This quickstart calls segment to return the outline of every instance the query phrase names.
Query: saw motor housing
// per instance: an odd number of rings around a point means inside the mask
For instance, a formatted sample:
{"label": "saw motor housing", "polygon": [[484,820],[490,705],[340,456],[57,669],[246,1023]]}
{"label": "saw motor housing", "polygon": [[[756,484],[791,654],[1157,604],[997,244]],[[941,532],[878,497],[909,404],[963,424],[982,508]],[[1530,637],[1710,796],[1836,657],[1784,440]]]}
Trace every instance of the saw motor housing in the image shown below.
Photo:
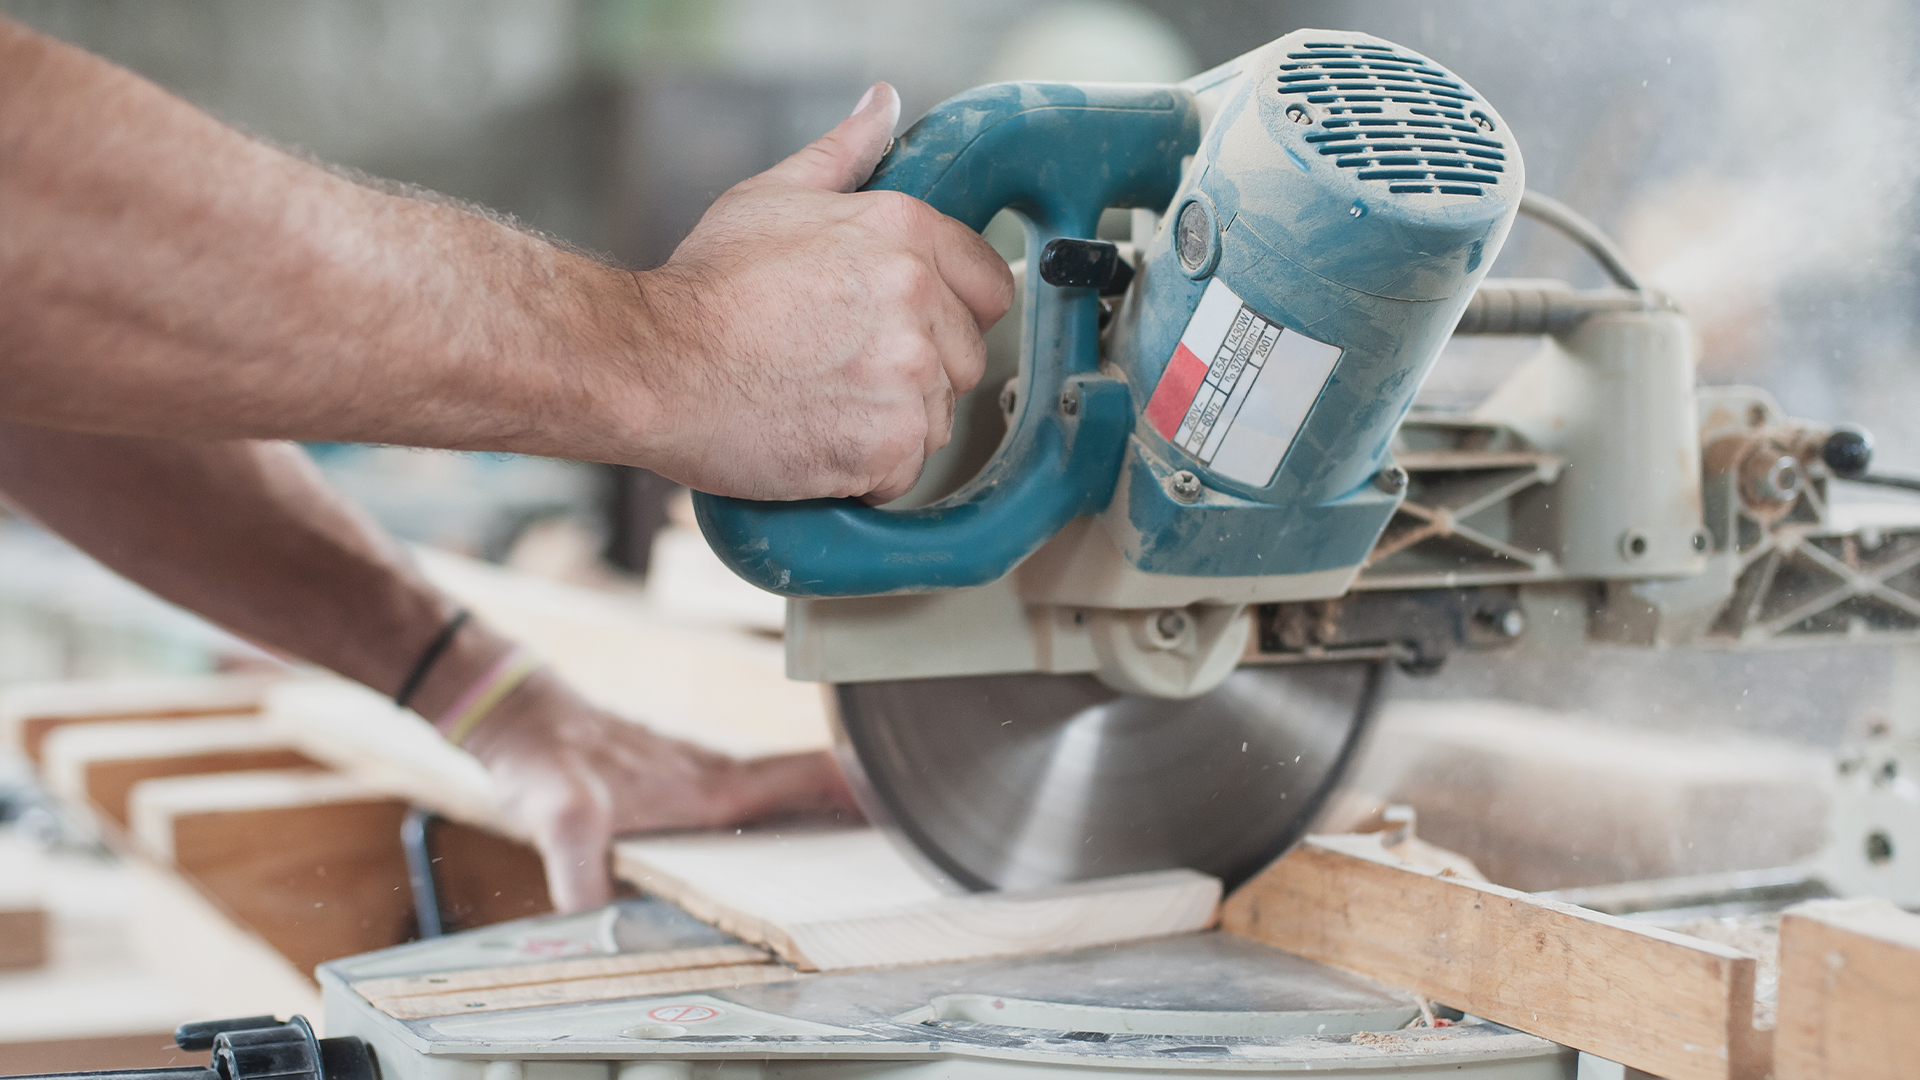
{"label": "saw motor housing", "polygon": [[[836,502],[777,504],[699,497],[700,522],[717,553],[748,581],[790,597],[789,670],[793,677],[831,682],[1026,671],[1094,671],[1116,688],[1182,698],[1211,689],[1240,661],[1251,627],[1248,604],[1341,596],[1400,502],[1388,446],[1415,393],[1505,238],[1525,184],[1521,158],[1497,113],[1462,81],[1423,57],[1365,34],[1302,30],[1178,86],[1158,87],[1020,83],[983,87],[943,104],[906,134],[869,186],[908,191],[978,229],[1004,207],[1028,228],[1020,365],[1005,437],[980,475],[939,501],[907,511]],[[1151,236],[1136,236],[1135,275],[1105,330],[1096,287],[1049,284],[1039,270],[1052,242],[1093,239],[1101,213],[1113,206],[1150,210]]]}

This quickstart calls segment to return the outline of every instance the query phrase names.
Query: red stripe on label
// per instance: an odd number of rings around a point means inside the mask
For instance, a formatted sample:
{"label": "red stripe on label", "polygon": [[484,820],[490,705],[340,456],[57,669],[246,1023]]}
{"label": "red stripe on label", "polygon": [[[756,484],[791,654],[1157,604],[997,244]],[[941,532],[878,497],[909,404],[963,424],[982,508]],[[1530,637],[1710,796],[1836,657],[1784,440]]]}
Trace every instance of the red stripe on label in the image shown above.
{"label": "red stripe on label", "polygon": [[1170,441],[1177,431],[1207,373],[1208,367],[1182,342],[1169,361],[1146,409],[1146,417],[1153,428]]}

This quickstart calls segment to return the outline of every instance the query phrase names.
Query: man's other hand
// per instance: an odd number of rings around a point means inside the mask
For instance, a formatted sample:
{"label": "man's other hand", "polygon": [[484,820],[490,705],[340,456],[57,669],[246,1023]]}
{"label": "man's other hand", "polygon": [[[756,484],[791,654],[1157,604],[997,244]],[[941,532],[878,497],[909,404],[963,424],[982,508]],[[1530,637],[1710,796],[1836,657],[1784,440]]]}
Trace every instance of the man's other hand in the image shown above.
{"label": "man's other hand", "polygon": [[664,267],[638,277],[664,356],[640,373],[657,404],[646,439],[656,450],[651,467],[702,491],[761,499],[864,496],[873,503],[896,498],[914,485],[926,458],[950,438],[955,399],[979,382],[986,357],[982,334],[1006,313],[1015,291],[1006,262],[972,230],[902,192],[857,192],[884,154],[899,114],[898,95],[884,82],[871,88],[854,113],[817,142],[721,195]]}
{"label": "man's other hand", "polygon": [[742,761],[657,734],[586,703],[546,671],[540,671],[503,700],[464,744],[489,769],[506,823],[540,851],[551,898],[558,911],[574,911],[608,902],[613,897],[608,863],[611,838],[629,832],[726,827],[781,817],[813,815],[851,823],[862,818],[831,756],[824,751]]}

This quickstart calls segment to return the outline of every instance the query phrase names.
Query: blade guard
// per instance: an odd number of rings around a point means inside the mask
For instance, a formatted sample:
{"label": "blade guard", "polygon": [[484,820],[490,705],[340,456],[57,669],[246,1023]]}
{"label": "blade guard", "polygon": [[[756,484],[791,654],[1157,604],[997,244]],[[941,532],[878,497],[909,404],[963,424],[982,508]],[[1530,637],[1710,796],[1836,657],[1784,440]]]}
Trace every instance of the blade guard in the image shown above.
{"label": "blade guard", "polygon": [[[764,589],[789,597],[837,597],[925,592],[985,584],[1004,576],[1075,517],[1100,511],[1111,499],[1134,414],[1126,385],[1098,373],[1098,300],[1094,289],[1046,286],[1030,271],[1026,296],[1023,386],[1011,432],[980,475],[949,497],[921,509],[888,512],[851,499],[763,502],[694,493],[697,518],[709,545],[736,574]],[[1165,208],[1178,186],[1183,159],[1198,147],[1201,120],[1193,95],[1178,87],[1024,82],[990,85],[953,97],[914,125],[877,169],[866,189],[905,191],[978,231],[1003,207],[1019,213],[1027,223],[1028,267],[1036,267],[1044,244],[1058,237],[1093,238],[1101,212],[1109,207]]]}

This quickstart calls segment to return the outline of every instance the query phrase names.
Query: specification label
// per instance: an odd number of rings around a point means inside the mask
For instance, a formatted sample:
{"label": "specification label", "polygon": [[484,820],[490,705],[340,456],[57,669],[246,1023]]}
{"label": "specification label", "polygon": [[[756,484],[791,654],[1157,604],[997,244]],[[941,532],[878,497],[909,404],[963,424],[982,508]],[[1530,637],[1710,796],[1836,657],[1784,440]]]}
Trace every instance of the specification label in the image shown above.
{"label": "specification label", "polygon": [[1267,486],[1341,355],[1341,349],[1286,329],[1258,314],[1218,277],[1210,281],[1158,383],[1147,407],[1147,421],[1164,437],[1219,474],[1254,487]]}

